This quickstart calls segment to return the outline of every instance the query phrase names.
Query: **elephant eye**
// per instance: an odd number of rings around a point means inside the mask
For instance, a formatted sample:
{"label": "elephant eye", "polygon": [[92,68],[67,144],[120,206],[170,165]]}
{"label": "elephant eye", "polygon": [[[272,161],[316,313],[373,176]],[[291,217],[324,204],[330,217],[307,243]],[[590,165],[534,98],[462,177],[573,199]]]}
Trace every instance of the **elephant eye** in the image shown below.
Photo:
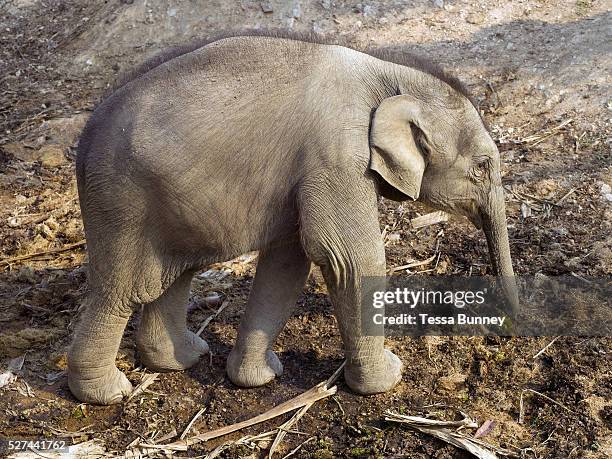
{"label": "elephant eye", "polygon": [[490,161],[486,160],[478,163],[472,168],[471,173],[472,177],[478,180],[482,179],[486,174],[489,166],[489,162]]}

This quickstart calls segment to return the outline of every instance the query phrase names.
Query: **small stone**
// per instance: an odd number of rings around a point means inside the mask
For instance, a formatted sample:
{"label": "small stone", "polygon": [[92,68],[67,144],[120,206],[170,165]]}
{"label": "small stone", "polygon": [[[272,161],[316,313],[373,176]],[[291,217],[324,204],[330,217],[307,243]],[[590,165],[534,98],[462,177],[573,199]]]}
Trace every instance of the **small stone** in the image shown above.
{"label": "small stone", "polygon": [[271,4],[268,2],[262,2],[261,4],[261,8],[264,13],[268,14],[273,12],[273,8]]}
{"label": "small stone", "polygon": [[527,218],[531,217],[532,213],[531,207],[526,203],[524,202],[522,203],[521,204],[521,213],[523,218]]}
{"label": "small stone", "polygon": [[471,24],[482,24],[485,20],[485,16],[481,13],[471,13],[466,16],[466,22],[467,22]]}
{"label": "small stone", "polygon": [[332,7],[332,0],[322,0],[320,3],[323,9],[328,10]]}
{"label": "small stone", "polygon": [[444,0],[433,0],[433,3],[435,7],[440,8],[444,8]]}
{"label": "small stone", "polygon": [[204,297],[204,301],[208,306],[213,307],[219,306],[222,302],[222,296],[220,293],[216,292],[209,292],[205,298]]}
{"label": "small stone", "polygon": [[437,382],[437,391],[441,393],[457,393],[461,392],[467,379],[466,375],[458,373],[455,373],[450,375],[439,378]]}
{"label": "small stone", "polygon": [[64,153],[64,149],[59,145],[50,144],[42,147],[38,152],[40,159],[42,165],[49,168],[58,167],[68,163],[68,161]]}

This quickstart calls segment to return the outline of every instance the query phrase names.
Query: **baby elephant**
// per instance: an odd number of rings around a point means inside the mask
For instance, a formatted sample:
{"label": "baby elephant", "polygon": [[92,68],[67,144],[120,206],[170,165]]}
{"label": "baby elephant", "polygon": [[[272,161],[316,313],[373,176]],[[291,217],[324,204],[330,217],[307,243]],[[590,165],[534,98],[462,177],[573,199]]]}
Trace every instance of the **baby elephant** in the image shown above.
{"label": "baby elephant", "polygon": [[517,302],[509,249],[498,151],[475,108],[458,81],[409,57],[363,53],[344,47],[291,37],[249,34],[221,39],[150,64],[148,69],[119,88],[95,110],[80,139],[77,161],[78,188],[89,253],[89,297],[68,356],[68,380],[71,391],[81,402],[115,404],[132,391],[131,384],[114,363],[126,323],[135,309],[144,305],[136,341],[141,362],[154,371],[182,370],[195,364],[209,346],[186,327],[186,307],[192,275],[204,266],[255,250],[261,251],[256,276],[235,345],[227,360],[227,376],[239,387],[264,385],[282,373],[282,364],[271,348],[290,315],[313,262],[321,268],[335,309],[347,362],[344,372],[347,385],[358,394],[387,392],[400,381],[402,364],[393,353],[385,349],[383,336],[364,336],[361,327],[362,276],[385,276],[385,252],[377,215],[378,195],[397,200],[419,200],[437,208],[465,215],[485,231],[493,263],[511,303]]}

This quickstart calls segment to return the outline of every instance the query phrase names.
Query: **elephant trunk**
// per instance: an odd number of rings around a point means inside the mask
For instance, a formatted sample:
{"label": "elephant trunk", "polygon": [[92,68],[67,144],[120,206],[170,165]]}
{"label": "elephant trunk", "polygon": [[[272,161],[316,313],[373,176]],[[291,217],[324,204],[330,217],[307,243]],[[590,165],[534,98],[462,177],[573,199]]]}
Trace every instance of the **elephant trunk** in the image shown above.
{"label": "elephant trunk", "polygon": [[504,197],[503,187],[497,186],[492,189],[487,203],[481,210],[482,225],[487,241],[492,265],[496,275],[498,276],[507,302],[511,309],[516,312],[519,306],[518,292],[512,265],[506,221]]}

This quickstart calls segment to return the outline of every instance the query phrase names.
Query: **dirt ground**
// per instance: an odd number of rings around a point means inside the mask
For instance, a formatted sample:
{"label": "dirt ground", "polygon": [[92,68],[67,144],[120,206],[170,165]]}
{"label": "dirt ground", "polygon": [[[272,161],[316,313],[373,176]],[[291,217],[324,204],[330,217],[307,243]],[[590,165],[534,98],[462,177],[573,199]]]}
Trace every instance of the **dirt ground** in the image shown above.
{"label": "dirt ground", "polygon": [[[283,375],[268,386],[247,390],[232,386],[223,371],[255,270],[251,259],[212,267],[228,276],[196,276],[190,301],[189,326],[195,331],[217,306],[209,298],[217,291],[228,306],[202,333],[215,354],[184,373],[161,374],[136,401],[108,407],[80,405],[69,392],[65,377],[65,354],[86,287],[84,239],[74,176],[74,150],[79,132],[92,109],[115,78],[163,48],[227,30],[257,27],[283,27],[341,37],[356,45],[386,46],[415,52],[438,62],[469,84],[502,154],[512,252],[516,274],[603,277],[612,275],[611,71],[612,29],[610,3],[601,0],[445,1],[259,1],[115,0],[102,2],[45,0],[0,0],[0,373],[16,358],[25,355],[17,380],[0,390],[0,439],[60,437],[74,444],[96,438],[107,451],[122,455],[134,440],[168,442],[180,434],[198,410],[206,409],[190,431],[200,433],[252,417],[308,389],[329,377],[342,362],[341,344],[331,307],[319,276],[313,274],[299,302],[299,307],[275,346],[286,369]],[[493,429],[482,439],[528,458],[603,458],[612,457],[612,369],[609,338],[561,337],[537,358],[533,357],[553,338],[429,337],[388,339],[388,345],[405,363],[404,379],[392,393],[364,398],[351,393],[340,379],[336,396],[316,403],[297,424],[301,434],[288,434],[278,452],[280,458],[308,439],[294,457],[312,458],[359,457],[462,458],[470,455],[440,441],[384,421],[384,410],[449,419],[460,409],[479,422],[494,420]],[[415,230],[409,220],[429,211],[419,205],[381,202],[381,227],[386,228],[389,267],[436,258],[399,275],[489,274],[490,270],[484,237],[461,218]],[[128,326],[117,363],[135,386],[146,372],[139,366],[133,340],[135,319]],[[188,455],[204,455],[223,442],[276,428],[287,416],[189,449]],[[221,453],[221,457],[264,457],[266,443],[256,448],[234,446]]]}

